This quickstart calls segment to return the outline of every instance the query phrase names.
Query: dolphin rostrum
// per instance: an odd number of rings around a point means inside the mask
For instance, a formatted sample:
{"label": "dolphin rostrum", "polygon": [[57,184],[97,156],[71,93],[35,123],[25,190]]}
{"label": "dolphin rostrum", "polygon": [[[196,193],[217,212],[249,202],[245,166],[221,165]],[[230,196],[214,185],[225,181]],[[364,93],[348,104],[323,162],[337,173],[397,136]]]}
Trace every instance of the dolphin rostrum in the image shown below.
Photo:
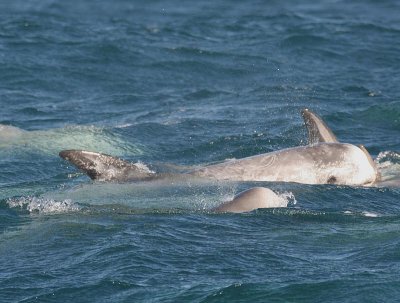
{"label": "dolphin rostrum", "polygon": [[[309,145],[290,148],[244,158],[226,161],[218,164],[208,165],[186,171],[184,174],[198,177],[232,181],[259,181],[282,182],[293,182],[311,184],[371,185],[378,180],[379,176],[374,162],[365,148],[346,143],[339,143],[333,133],[320,117],[306,108],[302,113],[309,136]],[[142,163],[131,163],[111,156],[93,152],[78,150],[65,150],[60,152],[60,156],[69,161],[85,172],[94,180],[113,181],[133,181],[148,180],[169,177],[172,174],[162,174],[154,172]]]}

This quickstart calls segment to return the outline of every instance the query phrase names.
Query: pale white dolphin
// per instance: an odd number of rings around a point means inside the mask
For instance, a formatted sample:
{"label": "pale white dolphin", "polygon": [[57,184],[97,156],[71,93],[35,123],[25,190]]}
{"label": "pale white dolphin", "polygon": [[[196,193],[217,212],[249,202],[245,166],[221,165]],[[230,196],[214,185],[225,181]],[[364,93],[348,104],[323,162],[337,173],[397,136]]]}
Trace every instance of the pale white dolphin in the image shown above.
{"label": "pale white dolphin", "polygon": [[238,213],[249,212],[261,208],[271,208],[286,207],[288,202],[285,198],[279,196],[271,190],[267,188],[261,187],[253,187],[236,195],[232,201],[228,201],[217,207],[212,210],[215,212],[225,212]]}
{"label": "pale white dolphin", "polygon": [[242,181],[295,182],[309,184],[331,184],[354,185],[371,185],[377,178],[376,172],[364,150],[354,145],[343,143],[318,143],[320,144],[285,149],[265,154],[230,161],[218,164],[203,167],[192,173],[198,176],[212,178],[220,180]]}
{"label": "pale white dolphin", "polygon": [[[339,143],[333,133],[320,118],[309,110],[303,110],[302,114],[308,130],[310,145],[290,148],[245,158],[232,160],[185,171],[186,176],[191,176],[221,180],[236,181],[259,181],[282,182],[293,182],[311,184],[371,185],[380,178],[374,162],[365,148],[346,143]],[[60,152],[60,156],[69,161],[84,171],[93,179],[108,181],[135,181],[171,177],[171,174],[157,173],[140,163],[131,163],[111,156],[93,152],[78,150],[65,150]]]}

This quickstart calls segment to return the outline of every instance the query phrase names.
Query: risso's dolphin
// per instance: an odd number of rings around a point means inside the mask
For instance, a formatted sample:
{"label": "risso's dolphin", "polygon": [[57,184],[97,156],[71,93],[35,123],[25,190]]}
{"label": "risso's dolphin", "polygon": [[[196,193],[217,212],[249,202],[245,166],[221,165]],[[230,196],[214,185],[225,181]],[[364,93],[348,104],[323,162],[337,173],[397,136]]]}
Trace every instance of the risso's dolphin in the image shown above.
{"label": "risso's dolphin", "polygon": [[[272,152],[240,159],[231,160],[217,164],[203,166],[185,171],[185,176],[189,175],[198,177],[231,181],[259,181],[282,182],[293,182],[309,184],[371,185],[380,178],[375,164],[368,152],[363,146],[356,146],[351,144],[338,142],[334,134],[324,122],[314,113],[306,109],[301,112],[308,131],[309,145],[284,149]],[[134,181],[147,180],[170,177],[171,174],[158,173],[151,170],[145,165],[141,163],[131,163],[111,156],[93,152],[78,150],[65,150],[60,152],[60,156],[69,161],[85,172],[94,180],[113,181]]]}

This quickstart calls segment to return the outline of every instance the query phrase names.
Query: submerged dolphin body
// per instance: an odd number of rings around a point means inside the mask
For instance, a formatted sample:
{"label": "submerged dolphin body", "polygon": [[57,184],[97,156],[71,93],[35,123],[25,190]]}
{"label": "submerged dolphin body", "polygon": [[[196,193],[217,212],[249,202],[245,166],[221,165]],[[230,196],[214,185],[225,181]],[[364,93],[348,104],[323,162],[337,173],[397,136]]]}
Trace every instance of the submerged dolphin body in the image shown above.
{"label": "submerged dolphin body", "polygon": [[[371,157],[364,147],[360,147],[350,144],[337,142],[336,138],[326,124],[317,115],[306,109],[301,112],[308,131],[310,145],[284,149],[277,151],[236,160],[232,160],[217,164],[204,166],[200,168],[186,171],[184,175],[221,180],[236,181],[260,181],[283,182],[292,182],[312,184],[372,185],[378,179],[379,175]],[[78,150],[63,150],[59,155],[84,171],[93,179],[107,181],[135,181],[155,179],[172,176],[168,174],[159,174],[152,171],[146,166],[140,163],[132,163],[110,156],[98,153]]]}

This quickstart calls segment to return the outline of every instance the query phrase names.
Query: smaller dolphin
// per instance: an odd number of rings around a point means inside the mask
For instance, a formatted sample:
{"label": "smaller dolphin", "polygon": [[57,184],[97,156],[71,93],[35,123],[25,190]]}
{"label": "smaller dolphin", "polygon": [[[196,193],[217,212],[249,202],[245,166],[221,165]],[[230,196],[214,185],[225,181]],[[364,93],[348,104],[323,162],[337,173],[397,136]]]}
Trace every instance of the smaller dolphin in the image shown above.
{"label": "smaller dolphin", "polygon": [[218,213],[223,212],[238,213],[249,212],[261,208],[268,208],[285,207],[287,206],[287,202],[284,198],[280,197],[271,190],[267,188],[261,187],[254,187],[240,193],[234,197],[235,198],[231,201],[226,202],[219,206],[213,209],[213,211]]}

